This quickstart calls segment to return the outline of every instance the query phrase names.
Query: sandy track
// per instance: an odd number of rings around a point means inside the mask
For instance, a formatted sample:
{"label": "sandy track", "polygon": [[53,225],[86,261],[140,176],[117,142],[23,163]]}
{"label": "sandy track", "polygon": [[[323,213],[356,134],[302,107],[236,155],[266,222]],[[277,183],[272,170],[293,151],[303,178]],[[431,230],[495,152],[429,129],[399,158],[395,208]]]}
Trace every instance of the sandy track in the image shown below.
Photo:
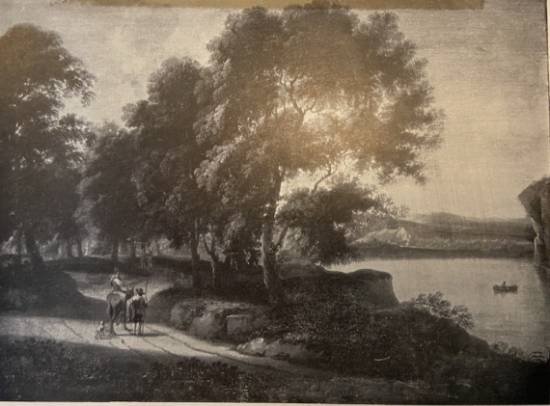
{"label": "sandy track", "polygon": [[330,374],[318,370],[297,366],[284,361],[261,357],[250,356],[238,353],[229,346],[221,344],[215,344],[198,339],[176,330],[159,324],[146,324],[144,337],[136,337],[125,331],[121,324],[116,328],[118,335],[108,339],[95,339],[96,322],[90,320],[64,319],[56,317],[49,317],[31,316],[18,312],[0,313],[0,330],[2,334],[18,338],[33,337],[43,339],[50,339],[62,342],[108,347],[130,352],[144,361],[156,362],[169,360],[176,361],[180,358],[198,358],[207,362],[221,362],[237,366],[243,369],[253,371],[259,369],[277,371],[290,374],[306,376],[330,376]]}

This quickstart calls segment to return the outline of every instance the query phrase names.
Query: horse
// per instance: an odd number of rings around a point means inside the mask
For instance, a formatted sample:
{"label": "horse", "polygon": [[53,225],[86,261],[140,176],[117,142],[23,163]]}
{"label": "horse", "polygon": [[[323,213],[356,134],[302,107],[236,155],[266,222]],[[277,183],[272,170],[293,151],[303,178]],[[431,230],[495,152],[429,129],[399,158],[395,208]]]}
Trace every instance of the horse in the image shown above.
{"label": "horse", "polygon": [[116,335],[114,328],[115,321],[119,318],[122,313],[123,316],[123,322],[125,330],[129,330],[126,323],[126,319],[127,315],[126,306],[127,300],[131,298],[134,294],[134,289],[132,288],[124,292],[112,292],[107,295],[107,315],[109,319],[109,331],[111,335]]}

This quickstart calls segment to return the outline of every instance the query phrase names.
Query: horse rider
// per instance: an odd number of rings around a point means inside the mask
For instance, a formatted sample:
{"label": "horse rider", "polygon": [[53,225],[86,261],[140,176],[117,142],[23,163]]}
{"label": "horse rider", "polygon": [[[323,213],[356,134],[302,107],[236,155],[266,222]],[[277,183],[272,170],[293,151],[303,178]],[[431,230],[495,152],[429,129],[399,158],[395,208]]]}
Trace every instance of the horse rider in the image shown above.
{"label": "horse rider", "polygon": [[124,285],[120,276],[120,273],[117,267],[115,267],[114,272],[110,279],[110,284],[113,292],[118,292],[124,295],[128,292],[128,290]]}
{"label": "horse rider", "polygon": [[125,303],[126,319],[128,319],[129,312],[130,308],[129,304],[127,300],[128,295],[132,293],[124,284],[120,275],[118,267],[115,267],[114,272],[110,279],[110,283],[113,293],[117,293],[121,296]]}

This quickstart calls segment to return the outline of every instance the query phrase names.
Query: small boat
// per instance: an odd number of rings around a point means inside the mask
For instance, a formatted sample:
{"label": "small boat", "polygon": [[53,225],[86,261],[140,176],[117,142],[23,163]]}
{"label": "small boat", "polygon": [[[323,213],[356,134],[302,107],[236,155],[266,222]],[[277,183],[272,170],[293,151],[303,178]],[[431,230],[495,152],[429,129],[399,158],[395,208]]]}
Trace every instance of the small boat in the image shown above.
{"label": "small boat", "polygon": [[500,285],[494,285],[493,287],[494,293],[517,293],[518,291],[518,286],[516,285],[510,285],[502,284]]}

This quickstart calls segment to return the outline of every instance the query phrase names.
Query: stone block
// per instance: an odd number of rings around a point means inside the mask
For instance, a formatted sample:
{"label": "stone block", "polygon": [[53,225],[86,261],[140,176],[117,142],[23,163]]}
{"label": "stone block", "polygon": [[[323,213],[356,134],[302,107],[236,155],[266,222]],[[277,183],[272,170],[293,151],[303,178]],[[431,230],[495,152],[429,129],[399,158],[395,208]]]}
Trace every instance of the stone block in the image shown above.
{"label": "stone block", "polygon": [[226,317],[226,331],[228,336],[233,337],[239,336],[248,333],[253,330],[252,316],[249,314],[233,314]]}

